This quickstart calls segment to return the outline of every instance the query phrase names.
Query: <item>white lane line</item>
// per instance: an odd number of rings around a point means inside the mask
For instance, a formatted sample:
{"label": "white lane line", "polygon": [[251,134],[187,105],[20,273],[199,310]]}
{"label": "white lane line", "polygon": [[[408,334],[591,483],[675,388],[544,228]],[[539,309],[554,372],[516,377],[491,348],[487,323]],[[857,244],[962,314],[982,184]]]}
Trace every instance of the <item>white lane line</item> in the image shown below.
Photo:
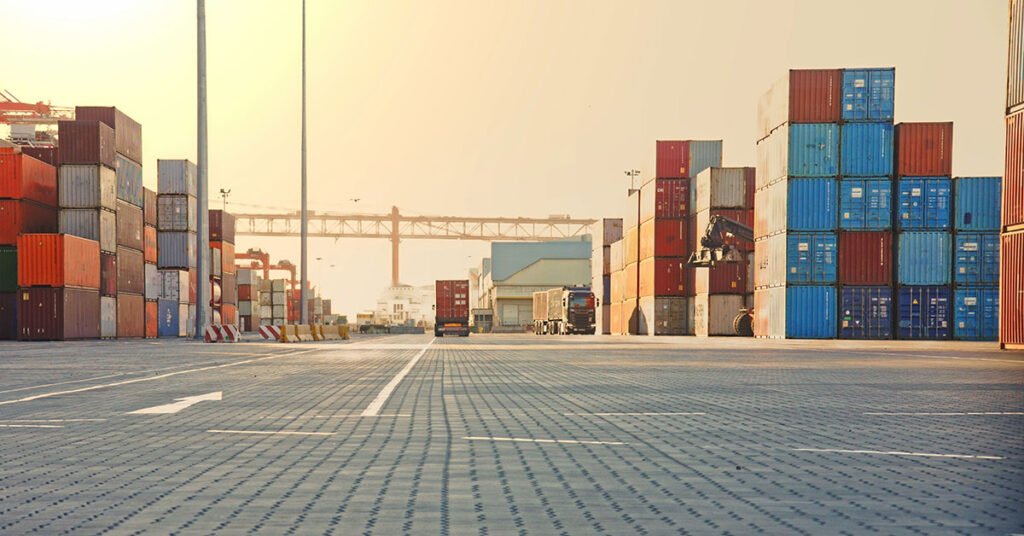
{"label": "white lane line", "polygon": [[60,425],[53,425],[31,424],[0,424],[0,428],[64,428]]}
{"label": "white lane line", "polygon": [[879,356],[908,357],[937,359],[958,360],[981,361],[1011,363],[1024,365],[1024,360],[975,357],[959,356],[951,356],[927,354],[912,354],[889,352],[853,351],[847,351],[844,353],[862,354],[866,355]]}
{"label": "white lane line", "polygon": [[704,412],[616,412],[608,412],[606,413],[563,413],[563,416],[700,416],[707,414]]}
{"label": "white lane line", "polygon": [[377,416],[379,411],[389,398],[402,379],[407,375],[436,339],[432,338],[430,342],[419,351],[406,365],[380,392],[377,396],[361,414],[361,416],[366,417]]}
{"label": "white lane line", "polygon": [[315,436],[330,436],[335,434],[328,432],[310,432],[288,431],[265,431],[243,430],[231,430],[209,429],[207,433],[236,434],[263,435],[292,435]]}
{"label": "white lane line", "polygon": [[0,420],[0,423],[41,423],[64,422],[103,422],[108,419],[92,418],[82,418],[80,419],[8,419]]}
{"label": "white lane line", "polygon": [[508,438],[501,437],[466,436],[461,439],[470,440],[499,441],[518,442],[549,443],[574,444],[603,445],[627,445],[623,442],[604,441],[569,440],[553,439]]}
{"label": "white lane line", "polygon": [[127,414],[173,414],[194,405],[204,401],[218,401],[222,400],[222,392],[212,392],[208,393],[189,397],[177,398],[174,403],[145,408],[129,412]]}
{"label": "white lane line", "polygon": [[[288,415],[282,416],[260,416],[259,419],[320,419],[338,419],[361,418],[365,417],[361,414],[351,414],[349,415],[325,415],[303,416],[292,416]],[[411,417],[411,414],[377,414],[372,417],[385,418]]]}
{"label": "white lane line", "polygon": [[1011,416],[1024,415],[1024,412],[865,412],[864,415],[885,416],[977,416],[1006,415]]}
{"label": "white lane line", "polygon": [[954,454],[927,453],[915,452],[893,451],[858,450],[842,449],[796,448],[795,447],[794,451],[832,453],[859,454],[894,455],[905,456],[968,459],[1001,460],[1005,458],[996,456]]}
{"label": "white lane line", "polygon": [[216,369],[232,367],[266,360],[297,355],[314,351],[316,349],[308,349],[258,358],[222,364],[177,371],[150,377],[139,378],[69,390],[41,394],[13,400],[0,401],[0,406],[25,402],[62,395],[78,393],[119,386],[162,379],[179,375]]}

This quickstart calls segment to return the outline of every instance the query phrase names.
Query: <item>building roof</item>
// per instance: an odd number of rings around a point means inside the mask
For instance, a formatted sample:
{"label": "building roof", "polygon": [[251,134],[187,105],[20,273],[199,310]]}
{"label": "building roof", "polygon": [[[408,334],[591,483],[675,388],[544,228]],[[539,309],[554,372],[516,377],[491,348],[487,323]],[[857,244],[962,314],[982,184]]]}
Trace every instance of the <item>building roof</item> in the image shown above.
{"label": "building roof", "polygon": [[491,280],[500,281],[507,279],[518,272],[542,259],[591,259],[591,244],[589,240],[578,239],[572,240],[541,242],[491,242]]}

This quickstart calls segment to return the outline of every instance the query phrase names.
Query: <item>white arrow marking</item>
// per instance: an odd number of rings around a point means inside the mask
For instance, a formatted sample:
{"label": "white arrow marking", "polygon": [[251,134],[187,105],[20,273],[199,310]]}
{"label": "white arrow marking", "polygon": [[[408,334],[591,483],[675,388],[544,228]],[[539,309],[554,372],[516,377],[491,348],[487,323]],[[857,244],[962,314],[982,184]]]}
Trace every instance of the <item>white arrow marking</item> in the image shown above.
{"label": "white arrow marking", "polygon": [[146,408],[130,412],[127,414],[171,414],[176,413],[184,409],[203,401],[218,401],[222,400],[222,392],[211,392],[211,393],[175,399],[174,403]]}

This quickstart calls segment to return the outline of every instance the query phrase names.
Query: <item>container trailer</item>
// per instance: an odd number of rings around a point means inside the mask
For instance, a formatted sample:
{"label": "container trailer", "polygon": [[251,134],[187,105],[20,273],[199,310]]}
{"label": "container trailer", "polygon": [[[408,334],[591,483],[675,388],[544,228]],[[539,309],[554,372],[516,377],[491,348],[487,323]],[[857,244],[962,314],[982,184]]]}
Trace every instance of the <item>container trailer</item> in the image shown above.
{"label": "container trailer", "polygon": [[470,332],[469,325],[469,280],[437,280],[435,284],[435,322],[434,333],[436,337],[442,337],[446,334],[456,334],[462,337],[468,337]]}
{"label": "container trailer", "polygon": [[596,334],[596,313],[599,301],[588,286],[565,286],[533,293],[534,329],[535,334],[563,335],[568,334]]}

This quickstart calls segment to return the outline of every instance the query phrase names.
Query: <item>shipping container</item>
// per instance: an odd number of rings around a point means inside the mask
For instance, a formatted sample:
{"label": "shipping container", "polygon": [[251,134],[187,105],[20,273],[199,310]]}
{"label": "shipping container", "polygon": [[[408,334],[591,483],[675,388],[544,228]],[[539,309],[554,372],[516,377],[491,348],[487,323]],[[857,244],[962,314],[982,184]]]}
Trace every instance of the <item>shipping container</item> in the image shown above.
{"label": "shipping container", "polygon": [[755,192],[755,197],[753,216],[753,228],[755,239],[763,238],[768,236],[786,232],[789,218],[788,213],[788,192],[791,181],[781,181]]}
{"label": "shipping container", "polygon": [[841,174],[845,177],[867,177],[888,176],[893,174],[893,127],[892,123],[849,123],[843,125],[841,129]]}
{"label": "shipping container", "polygon": [[[692,269],[683,267],[684,258],[647,258],[634,265],[629,266],[637,266],[639,280],[638,297],[686,296],[687,292],[685,273]],[[626,298],[632,298],[630,281],[626,280],[627,293]],[[627,266],[627,279],[630,271]]]}
{"label": "shipping container", "polygon": [[960,340],[979,340],[994,341],[998,339],[999,319],[999,287],[966,287],[955,289],[954,294],[954,329],[953,338]]}
{"label": "shipping container", "polygon": [[[236,282],[234,274],[223,274],[221,283],[222,291],[222,303],[229,305],[236,305],[238,301],[238,295]],[[315,300],[309,300],[311,303],[317,301]]]}
{"label": "shipping container", "polygon": [[639,259],[639,246],[638,227],[631,227],[627,229],[626,234],[623,240],[624,243],[623,248],[624,261],[626,265],[636,263]]}
{"label": "shipping container", "polygon": [[112,128],[98,121],[58,121],[58,134],[60,141],[59,157],[62,165],[100,164],[115,170],[115,136]]}
{"label": "shipping container", "polygon": [[744,306],[744,297],[740,295],[723,295],[699,293],[694,298],[693,314],[694,322],[694,334],[698,336],[729,336],[736,335],[734,327],[734,321]]}
{"label": "shipping container", "polygon": [[695,273],[694,294],[738,294],[742,295],[747,292],[748,262],[739,262],[737,263],[718,263],[712,268],[691,268]]}
{"label": "shipping container", "polygon": [[681,257],[689,254],[687,241],[688,237],[687,220],[680,219],[670,220],[653,219],[641,225],[639,236],[639,258],[644,259],[655,257]]}
{"label": "shipping container", "polygon": [[250,285],[256,287],[258,287],[260,280],[257,270],[240,268],[236,270],[237,281],[239,285]]}
{"label": "shipping container", "polygon": [[117,245],[126,247],[140,251],[144,250],[145,246],[143,232],[143,213],[142,209],[126,201],[119,199],[117,203],[117,217],[116,221],[117,235]]}
{"label": "shipping container", "polygon": [[76,106],[75,115],[77,120],[100,121],[114,130],[115,151],[137,162],[142,162],[142,129],[140,124],[115,107],[85,106]]}
{"label": "shipping container", "polygon": [[222,269],[223,267],[221,250],[211,247],[209,257],[210,263],[209,268],[209,272],[212,277],[219,278],[222,276]]}
{"label": "shipping container", "polygon": [[623,220],[620,218],[601,218],[591,227],[592,242],[595,249],[599,247],[606,247],[622,238],[623,230]]}
{"label": "shipping container", "polygon": [[192,232],[196,231],[198,206],[196,197],[181,195],[169,195],[163,194],[158,197],[158,230],[162,232],[167,231],[187,231]]}
{"label": "shipping container", "polygon": [[842,119],[846,122],[892,122],[894,115],[894,92],[895,68],[871,68],[869,69],[844,69],[842,75]]}
{"label": "shipping container", "polygon": [[143,229],[144,237],[144,258],[146,262],[156,263],[158,259],[158,252],[157,231],[155,227],[146,224]]}
{"label": "shipping container", "polygon": [[999,231],[1001,222],[1000,213],[1002,177],[958,177],[953,180],[954,196],[954,226],[955,230],[976,231]]}
{"label": "shipping container", "polygon": [[844,179],[839,182],[840,193],[839,202],[839,228],[846,230],[888,230],[892,228],[892,181],[888,178]]}
{"label": "shipping container", "polygon": [[160,299],[156,302],[157,306],[157,335],[160,337],[175,337],[179,336],[179,323],[180,305],[176,300]]}
{"label": "shipping container", "polygon": [[209,219],[209,240],[218,240],[234,244],[235,240],[235,216],[220,210],[212,209],[208,211]]}
{"label": "shipping container", "polygon": [[17,266],[17,248],[13,246],[0,246],[0,293],[11,293],[17,291],[18,287]]}
{"label": "shipping container", "polygon": [[962,232],[955,235],[954,244],[953,261],[954,277],[953,282],[957,285],[999,285],[999,269],[1000,257],[999,253],[1000,241],[999,233],[995,232],[971,233]]}
{"label": "shipping container", "polygon": [[640,195],[640,222],[644,223],[653,219],[674,219],[683,218],[689,215],[690,191],[690,179],[663,179],[659,178],[647,183],[642,187]]}
{"label": "shipping container", "polygon": [[59,340],[99,338],[99,295],[97,290],[81,288],[59,287],[35,287],[18,290],[18,340]]}
{"label": "shipping container", "polygon": [[236,306],[228,304],[224,304],[221,309],[221,323],[228,325],[237,325],[237,320],[238,316]]}
{"label": "shipping container", "polygon": [[613,272],[610,276],[610,294],[609,298],[610,303],[619,303],[623,301],[625,297],[624,279],[625,277],[624,271],[620,270]]}
{"label": "shipping container", "polygon": [[57,175],[55,167],[25,154],[7,153],[0,152],[0,198],[13,199],[22,199],[36,202],[43,205],[52,206],[57,206]]}
{"label": "shipping container", "polygon": [[435,314],[436,322],[440,324],[446,323],[465,322],[468,326],[469,312],[469,285],[468,280],[438,280],[435,284],[436,304]]}
{"label": "shipping container", "polygon": [[621,332],[624,334],[646,334],[646,322],[641,322],[641,312],[638,306],[638,299],[626,299],[622,304],[621,321]]}
{"label": "shipping container", "polygon": [[147,188],[143,188],[143,199],[144,221],[145,225],[156,227],[158,222],[157,215],[158,208],[157,201],[157,196],[156,192]]}
{"label": "shipping container", "polygon": [[[247,301],[252,300],[254,295],[252,291],[252,285],[237,285],[238,293],[238,297],[239,301]],[[240,313],[243,314],[252,314],[250,313]]]}
{"label": "shipping container", "polygon": [[808,233],[795,232],[787,234],[786,250],[787,262],[787,273],[786,282],[792,284],[829,284],[837,282],[837,234],[832,232],[822,232]]}
{"label": "shipping container", "polygon": [[943,123],[900,123],[895,126],[896,160],[896,174],[902,176],[950,176],[951,172],[953,125],[951,121]]}
{"label": "shipping container", "polygon": [[641,316],[645,322],[644,332],[651,335],[661,336],[686,335],[690,313],[687,304],[687,298],[681,297],[642,297],[638,300]]}
{"label": "shipping container", "polygon": [[220,282],[211,279],[210,286],[210,295],[211,297],[210,304],[214,306],[218,306],[222,304],[222,288]]}
{"label": "shipping container", "polygon": [[210,243],[212,248],[219,250],[218,257],[220,264],[218,271],[221,274],[235,274],[235,248],[233,244],[225,241],[215,241],[211,240]]}
{"label": "shipping container", "polygon": [[711,167],[698,174],[694,180],[693,188],[695,192],[694,196],[693,211],[697,212],[714,208],[751,208],[747,203],[747,168],[737,167]]}
{"label": "shipping container", "polygon": [[[286,279],[275,279],[271,281],[271,286],[272,292],[277,293],[283,293],[285,290]],[[275,297],[275,302],[277,301]]]}
{"label": "shipping container", "polygon": [[196,165],[186,160],[157,160],[158,172],[158,194],[177,194],[197,196],[197,169]]}
{"label": "shipping container", "polygon": [[922,177],[920,178],[901,178],[898,182],[898,225],[900,230],[930,230],[947,229],[951,228],[953,198],[951,180],[947,177]]}
{"label": "shipping container", "polygon": [[114,212],[103,209],[60,209],[58,216],[58,232],[91,240],[97,241],[101,251],[108,252],[116,252],[117,242],[117,219]]}
{"label": "shipping container", "polygon": [[117,337],[117,298],[115,294],[114,296],[100,296],[100,337],[104,339],[111,339]]}
{"label": "shipping container", "polygon": [[145,285],[145,274],[144,261],[142,253],[143,252],[124,247],[117,247],[117,282],[118,294],[126,293],[144,295],[146,290]]}
{"label": "shipping container", "polygon": [[1007,90],[1006,109],[1008,114],[1024,102],[1024,3],[1017,0],[1009,0],[1009,39],[1008,62]]}
{"label": "shipping container", "polygon": [[196,268],[196,234],[189,232],[158,232],[158,268]]}
{"label": "shipping container", "polygon": [[59,151],[58,147],[35,147],[21,146],[20,149],[22,153],[52,166],[56,167],[60,165],[59,155]]}
{"label": "shipping container", "polygon": [[839,174],[839,129],[837,124],[829,123],[815,123],[813,124],[798,124],[790,125],[788,132],[789,138],[788,171],[790,177],[833,177]]}
{"label": "shipping container", "polygon": [[158,305],[156,301],[147,301],[144,306],[145,308],[145,338],[156,338],[158,335]]}
{"label": "shipping container", "polygon": [[263,318],[269,319],[273,318],[273,305],[260,305],[260,317]]}
{"label": "shipping container", "polygon": [[144,202],[142,179],[142,169],[141,165],[126,158],[121,155],[115,155],[115,168],[117,179],[117,198],[124,201],[141,208]]}
{"label": "shipping container", "polygon": [[99,290],[101,296],[116,296],[117,292],[117,278],[118,274],[117,267],[117,255],[108,253],[101,252],[99,268],[100,272],[100,281]]}
{"label": "shipping container", "polygon": [[624,240],[620,240],[612,243],[609,247],[609,264],[610,262],[609,268],[611,273],[622,270],[625,266],[624,247]]}
{"label": "shipping container", "polygon": [[786,338],[786,286],[773,286],[771,287],[760,287],[754,290],[755,313],[753,317],[753,327],[755,338]]}
{"label": "shipping container", "polygon": [[[789,270],[787,258],[788,244],[789,239],[786,233],[772,235],[755,241],[755,256],[754,283],[755,289],[777,286],[784,286],[787,282]],[[785,334],[779,334],[780,338]]]}
{"label": "shipping container", "polygon": [[[624,292],[623,301],[638,298],[639,276],[639,263],[630,263],[624,269],[623,283]],[[669,259],[670,260],[663,260],[664,263],[669,263],[673,260]],[[653,263],[655,261],[651,260],[649,262]]]}
{"label": "shipping container", "polygon": [[892,314],[892,289],[887,286],[846,286],[841,289],[839,306],[840,310],[839,338],[846,339],[891,339],[893,319]]}
{"label": "shipping container", "polygon": [[33,201],[13,199],[0,199],[0,245],[15,245],[19,234],[46,233],[56,233],[58,229],[58,213],[56,208],[40,204]]}
{"label": "shipping container", "polygon": [[818,339],[835,338],[837,333],[836,324],[837,315],[836,290],[834,286],[791,286],[786,289],[785,316],[785,330],[787,338],[809,338]]}
{"label": "shipping container", "polygon": [[18,251],[18,281],[20,287],[46,286],[55,287],[78,287],[99,290],[99,245],[93,241],[69,235],[57,234],[25,234],[19,236],[17,245]]}
{"label": "shipping container", "polygon": [[1001,347],[1009,349],[1024,349],[1024,231],[1007,233],[1002,236],[1001,253],[1000,303],[1000,341]]}
{"label": "shipping container", "polygon": [[622,324],[622,312],[623,304],[620,302],[615,302],[609,305],[609,332],[613,335],[623,335]]}
{"label": "shipping container", "polygon": [[691,140],[689,143],[689,161],[685,178],[693,178],[706,169],[713,167],[722,167],[722,154],[723,140]]}
{"label": "shipping container", "polygon": [[656,178],[682,178],[686,177],[688,162],[689,164],[689,142],[685,141],[659,141],[656,141]]}
{"label": "shipping container", "polygon": [[18,292],[0,292],[0,340],[13,340],[17,338],[18,330],[17,312],[18,296]]}
{"label": "shipping container", "polygon": [[1024,109],[1006,117],[1005,173],[1002,184],[1002,226],[1006,227],[1024,224]]}
{"label": "shipping container", "polygon": [[755,181],[756,189],[761,189],[785,179],[789,176],[789,125],[783,125],[766,138],[759,141],[756,146],[756,172]]}
{"label": "shipping container", "polygon": [[116,202],[117,198],[116,193],[117,180],[115,170],[99,165],[62,165],[59,169],[58,189],[59,207],[64,208],[104,208],[114,212],[117,207]]}
{"label": "shipping container", "polygon": [[259,312],[259,305],[254,305],[254,302],[250,301],[246,301],[240,300],[238,303],[238,307],[239,315],[244,316],[251,316],[254,312],[257,313]]}
{"label": "shipping container", "polygon": [[788,203],[785,209],[786,219],[786,226],[789,230],[802,231],[834,231],[837,226],[838,202],[838,180],[831,178],[800,178],[787,181],[788,192]]}
{"label": "shipping container", "polygon": [[897,282],[901,285],[946,285],[950,283],[952,268],[952,237],[948,232],[938,231],[918,231],[898,233],[898,248],[896,264],[897,268]]}
{"label": "shipping container", "polygon": [[117,338],[143,338],[145,335],[145,303],[142,294],[131,294],[119,293],[117,297]]}
{"label": "shipping container", "polygon": [[187,304],[179,304],[178,325],[178,336],[181,337],[192,336],[195,332],[195,306]]}
{"label": "shipping container", "polygon": [[892,281],[893,266],[892,257],[893,252],[892,233],[888,231],[846,231],[839,234],[839,249],[838,253],[839,273],[839,283],[843,285],[889,285]]}
{"label": "shipping container", "polygon": [[897,338],[911,340],[923,339],[936,340],[942,340],[950,338],[951,304],[951,295],[949,287],[943,286],[905,286],[898,289],[897,305],[898,309],[897,326]]}
{"label": "shipping container", "polygon": [[144,266],[145,290],[145,298],[148,300],[155,300],[159,298],[163,287],[163,280],[155,264],[145,263]]}
{"label": "shipping container", "polygon": [[841,116],[842,71],[837,69],[821,69],[817,70],[791,70],[760,97],[758,105],[758,139],[763,139],[779,126],[785,123],[837,123]]}

